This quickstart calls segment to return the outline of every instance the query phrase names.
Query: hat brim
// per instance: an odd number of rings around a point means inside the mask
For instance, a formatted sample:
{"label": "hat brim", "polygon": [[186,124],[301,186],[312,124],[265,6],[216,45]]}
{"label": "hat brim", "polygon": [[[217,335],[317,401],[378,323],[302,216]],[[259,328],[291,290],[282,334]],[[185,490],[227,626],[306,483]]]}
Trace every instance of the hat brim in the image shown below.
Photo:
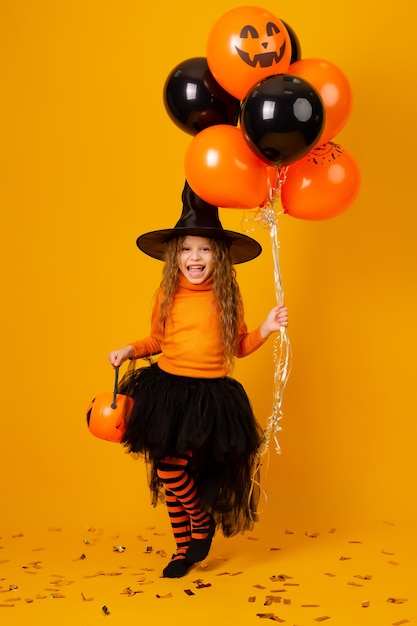
{"label": "hat brim", "polygon": [[166,248],[167,243],[174,238],[190,235],[204,237],[211,239],[222,239],[230,243],[230,248],[232,263],[237,264],[247,262],[259,256],[262,251],[262,247],[257,241],[246,235],[229,230],[213,228],[185,228],[178,227],[169,229],[148,232],[138,237],[136,243],[139,249],[147,255],[159,260],[165,260]]}

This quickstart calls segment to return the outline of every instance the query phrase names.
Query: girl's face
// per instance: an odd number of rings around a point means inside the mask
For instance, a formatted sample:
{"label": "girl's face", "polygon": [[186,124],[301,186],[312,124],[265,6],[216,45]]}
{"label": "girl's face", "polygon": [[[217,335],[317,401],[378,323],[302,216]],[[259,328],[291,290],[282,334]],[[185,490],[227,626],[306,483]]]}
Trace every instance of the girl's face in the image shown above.
{"label": "girl's face", "polygon": [[186,236],[178,252],[178,263],[180,271],[188,280],[191,284],[202,284],[212,273],[214,264],[213,251],[209,239],[197,236]]}

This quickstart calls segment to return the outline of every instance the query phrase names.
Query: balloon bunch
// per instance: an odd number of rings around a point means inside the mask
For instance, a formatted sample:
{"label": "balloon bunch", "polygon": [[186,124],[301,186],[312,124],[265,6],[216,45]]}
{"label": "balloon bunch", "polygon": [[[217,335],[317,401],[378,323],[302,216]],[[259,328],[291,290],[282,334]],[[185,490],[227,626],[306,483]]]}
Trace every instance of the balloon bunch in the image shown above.
{"label": "balloon bunch", "polygon": [[[164,88],[164,101],[167,112],[177,126],[193,136],[185,155],[184,167],[187,180],[196,193],[209,203],[226,208],[251,209],[264,206],[279,194],[285,213],[290,216],[312,220],[321,220],[337,216],[351,205],[359,189],[360,179],[358,166],[348,151],[332,141],[348,120],[352,105],[352,92],[345,73],[332,62],[317,58],[302,58],[300,42],[294,30],[285,22],[261,7],[243,6],[231,10],[220,17],[209,32],[206,48],[208,56],[191,58],[177,65],[168,76]],[[282,181],[282,167],[286,177]]]}
{"label": "balloon bunch", "polygon": [[[164,87],[164,103],[169,116],[178,127],[192,136],[184,161],[185,177],[195,193],[210,204],[231,209],[257,209],[254,221],[269,226],[273,253],[275,285],[278,303],[283,300],[283,294],[279,269],[276,200],[280,200],[284,214],[294,217],[311,220],[321,220],[338,216],[350,206],[358,193],[360,182],[359,169],[351,154],[333,140],[346,123],[352,108],[352,92],[346,76],[334,63],[318,58],[302,58],[300,42],[291,26],[267,10],[257,6],[242,6],[230,10],[219,18],[209,33],[206,57],[191,58],[177,65],[167,77]],[[291,351],[285,328],[282,330],[275,352],[275,375],[273,410],[266,429],[266,448],[273,433],[278,453],[277,434],[280,430],[282,392],[289,376]]]}

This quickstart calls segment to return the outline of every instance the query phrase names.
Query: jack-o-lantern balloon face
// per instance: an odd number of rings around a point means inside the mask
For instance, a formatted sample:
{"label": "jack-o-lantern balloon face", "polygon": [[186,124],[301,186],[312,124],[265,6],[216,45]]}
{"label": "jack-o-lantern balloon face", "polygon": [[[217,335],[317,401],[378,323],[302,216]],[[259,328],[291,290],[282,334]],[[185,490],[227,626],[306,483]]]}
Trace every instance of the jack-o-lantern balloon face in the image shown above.
{"label": "jack-o-lantern balloon face", "polygon": [[240,35],[240,42],[236,46],[236,51],[243,62],[254,68],[258,65],[262,68],[271,68],[280,62],[285,53],[287,44],[285,30],[281,28],[274,22],[268,22],[263,32],[259,33],[256,27],[252,25],[245,25],[242,29]]}
{"label": "jack-o-lantern balloon face", "polygon": [[286,72],[291,61],[291,39],[283,22],[275,16],[262,8],[250,6],[246,6],[233,9],[222,16],[214,25],[209,35],[207,46],[207,59],[211,72],[219,84],[229,93],[241,100],[245,98],[252,86],[268,76]]}

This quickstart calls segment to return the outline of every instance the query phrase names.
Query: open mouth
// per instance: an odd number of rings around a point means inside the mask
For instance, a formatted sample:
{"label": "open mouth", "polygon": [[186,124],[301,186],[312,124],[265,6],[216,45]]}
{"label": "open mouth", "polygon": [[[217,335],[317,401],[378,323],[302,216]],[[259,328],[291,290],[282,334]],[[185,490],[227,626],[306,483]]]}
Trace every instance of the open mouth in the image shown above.
{"label": "open mouth", "polygon": [[190,276],[191,277],[195,278],[199,278],[204,274],[205,266],[203,265],[189,265],[188,267],[187,265],[187,270]]}

